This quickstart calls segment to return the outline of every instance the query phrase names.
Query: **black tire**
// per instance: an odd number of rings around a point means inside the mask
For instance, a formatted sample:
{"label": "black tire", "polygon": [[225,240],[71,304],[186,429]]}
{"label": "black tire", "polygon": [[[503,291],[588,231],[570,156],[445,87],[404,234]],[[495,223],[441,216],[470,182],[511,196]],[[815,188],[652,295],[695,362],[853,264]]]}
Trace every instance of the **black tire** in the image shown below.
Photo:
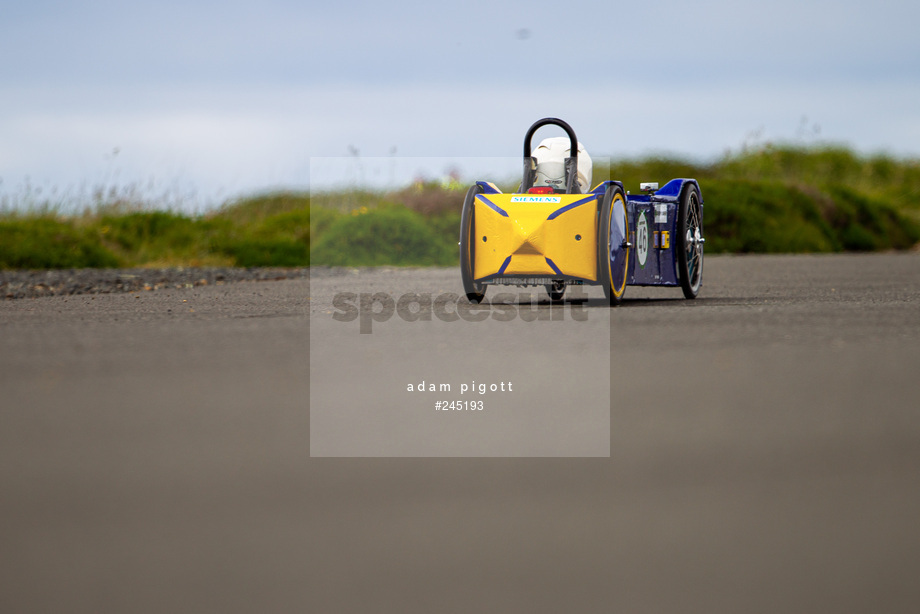
{"label": "black tire", "polygon": [[683,192],[679,205],[676,238],[678,276],[685,299],[695,299],[698,295],[702,281],[704,245],[702,207],[699,190],[696,185],[690,184]]}
{"label": "black tire", "polygon": [[474,210],[473,205],[476,195],[482,192],[482,188],[477,184],[471,186],[466,195],[461,215],[460,246],[460,262],[461,276],[465,294],[470,302],[476,304],[480,303],[484,297],[486,290],[486,286],[473,280],[473,265],[475,253],[475,242],[471,234],[474,226]]}
{"label": "black tire", "polygon": [[[625,293],[629,258],[631,248],[628,242],[629,232],[625,197],[621,188],[613,186],[606,191],[599,214],[597,243],[598,253],[598,279],[604,291],[605,296],[611,306],[619,305]],[[617,255],[618,265],[615,270],[611,262],[611,252],[616,249],[620,251]],[[616,222],[617,237],[611,238],[611,221]],[[612,245],[611,240],[619,241],[621,245]]]}
{"label": "black tire", "polygon": [[545,286],[546,290],[550,297],[551,301],[556,302],[562,301],[566,287],[565,280],[554,280],[553,284],[549,284]]}

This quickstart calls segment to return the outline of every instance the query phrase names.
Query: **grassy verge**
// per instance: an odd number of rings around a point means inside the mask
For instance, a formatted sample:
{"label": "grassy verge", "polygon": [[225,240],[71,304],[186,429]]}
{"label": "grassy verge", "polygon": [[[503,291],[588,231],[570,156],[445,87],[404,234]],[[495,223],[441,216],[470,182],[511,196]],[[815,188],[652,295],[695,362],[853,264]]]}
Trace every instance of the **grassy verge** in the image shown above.
{"label": "grassy verge", "polygon": [[[0,268],[58,268],[163,266],[303,266],[313,264],[344,265],[451,265],[456,263],[460,209],[466,189],[420,184],[392,193],[352,191],[319,194],[275,193],[237,200],[205,215],[192,216],[140,202],[100,203],[95,209],[76,216],[63,216],[44,206],[32,212],[0,212]],[[652,158],[614,161],[612,174],[635,192],[640,181],[664,181],[676,177],[697,177],[702,185],[708,251],[737,253],[824,252],[908,249],[920,242],[920,162],[881,156],[863,157],[841,148],[809,149],[766,147],[703,165],[680,160]]]}

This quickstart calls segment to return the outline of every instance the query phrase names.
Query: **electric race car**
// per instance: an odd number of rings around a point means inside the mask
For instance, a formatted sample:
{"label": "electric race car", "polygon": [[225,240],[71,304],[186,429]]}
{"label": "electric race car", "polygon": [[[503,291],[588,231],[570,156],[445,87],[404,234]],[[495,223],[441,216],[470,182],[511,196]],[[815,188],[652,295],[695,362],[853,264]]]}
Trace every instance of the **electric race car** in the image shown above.
{"label": "electric race car", "polygon": [[[553,301],[562,300],[567,285],[600,285],[611,306],[621,303],[627,285],[650,286],[680,286],[686,299],[695,299],[701,286],[703,262],[703,199],[696,179],[673,179],[660,188],[657,183],[640,183],[641,195],[629,195],[619,181],[603,181],[591,190],[592,162],[569,124],[557,118],[543,118],[532,125],[524,137],[524,176],[518,192],[505,195],[493,183],[477,181],[468,191],[462,208],[460,236],[460,265],[464,291],[471,302],[480,303],[489,285],[544,286]],[[539,128],[549,125],[560,126],[568,136],[545,139],[531,155],[532,137]]]}

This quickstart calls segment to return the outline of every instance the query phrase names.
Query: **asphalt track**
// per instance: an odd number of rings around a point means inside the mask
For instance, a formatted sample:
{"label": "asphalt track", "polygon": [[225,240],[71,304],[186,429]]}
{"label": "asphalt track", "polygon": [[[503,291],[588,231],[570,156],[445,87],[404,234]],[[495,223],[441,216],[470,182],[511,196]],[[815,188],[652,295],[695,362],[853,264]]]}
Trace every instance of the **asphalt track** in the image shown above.
{"label": "asphalt track", "polygon": [[[609,312],[611,343],[609,458],[318,458],[310,456],[310,327],[326,326],[337,292],[457,292],[456,270],[377,270],[282,281],[121,294],[0,301],[0,612],[917,612],[920,586],[920,253],[905,254],[707,258],[701,299],[679,300],[679,292],[628,288],[626,304]],[[562,341],[519,334],[502,339],[507,356],[554,355]],[[394,347],[390,362],[433,350],[421,338]],[[342,353],[358,350],[362,335],[338,322]],[[480,347],[455,356],[457,367],[477,357]],[[363,382],[342,381],[343,398]],[[524,331],[525,322],[513,320],[507,330]]]}

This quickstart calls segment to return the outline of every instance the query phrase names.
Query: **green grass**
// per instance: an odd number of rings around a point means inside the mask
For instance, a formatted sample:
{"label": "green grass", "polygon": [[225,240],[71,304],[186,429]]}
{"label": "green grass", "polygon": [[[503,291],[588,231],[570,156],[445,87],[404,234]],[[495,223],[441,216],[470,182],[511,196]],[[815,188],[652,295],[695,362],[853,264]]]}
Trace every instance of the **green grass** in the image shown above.
{"label": "green grass", "polygon": [[318,239],[312,254],[315,263],[340,266],[407,265],[429,264],[434,265],[454,264],[445,244],[422,215],[403,206],[386,203],[374,209],[362,209],[340,217],[334,221]]}
{"label": "green grass", "polygon": [[[117,199],[78,214],[65,215],[61,204],[37,202],[27,212],[0,210],[0,268],[70,268],[130,266],[301,266],[319,264],[350,266],[373,265],[453,265],[457,259],[457,236],[465,188],[449,189],[437,183],[424,183],[386,194],[360,190],[321,193],[277,192],[234,200],[207,214],[191,215],[137,200]],[[637,191],[641,181],[665,182],[676,177],[696,177],[702,184],[708,253],[795,253],[909,249],[920,243],[920,162],[882,155],[862,156],[843,148],[768,147],[742,152],[705,164],[663,157],[613,161],[610,176],[622,180],[628,190]]]}
{"label": "green grass", "polygon": [[43,215],[0,219],[0,268],[13,269],[27,268],[32,269],[75,268],[102,268],[118,266],[119,262],[115,254],[103,245],[98,228],[81,228],[70,222]]}

